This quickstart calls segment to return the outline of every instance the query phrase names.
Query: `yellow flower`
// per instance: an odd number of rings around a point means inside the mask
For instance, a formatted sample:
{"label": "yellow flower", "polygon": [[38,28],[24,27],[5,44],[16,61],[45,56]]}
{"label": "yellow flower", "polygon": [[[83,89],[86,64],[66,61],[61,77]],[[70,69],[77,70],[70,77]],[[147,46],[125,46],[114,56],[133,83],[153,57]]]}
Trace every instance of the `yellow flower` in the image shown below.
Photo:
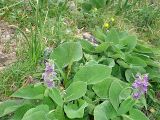
{"label": "yellow flower", "polygon": [[152,107],[150,110],[151,113],[154,113],[155,111],[154,107],[153,109]]}
{"label": "yellow flower", "polygon": [[109,23],[105,23],[104,26],[104,28],[109,28]]}
{"label": "yellow flower", "polygon": [[116,20],[112,17],[111,20],[113,22]]}
{"label": "yellow flower", "polygon": [[93,12],[97,12],[98,9],[97,8],[93,8],[92,10]]}

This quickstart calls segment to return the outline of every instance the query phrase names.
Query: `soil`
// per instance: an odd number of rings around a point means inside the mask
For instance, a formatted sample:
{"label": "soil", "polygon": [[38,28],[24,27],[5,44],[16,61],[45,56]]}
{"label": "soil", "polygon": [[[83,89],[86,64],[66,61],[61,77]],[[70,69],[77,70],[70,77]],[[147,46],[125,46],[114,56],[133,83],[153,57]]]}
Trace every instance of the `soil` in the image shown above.
{"label": "soil", "polygon": [[2,20],[0,20],[0,71],[1,71],[7,67],[9,65],[16,61],[16,51],[15,53],[16,47],[16,40],[14,39],[15,29],[11,28],[9,23],[6,22]]}

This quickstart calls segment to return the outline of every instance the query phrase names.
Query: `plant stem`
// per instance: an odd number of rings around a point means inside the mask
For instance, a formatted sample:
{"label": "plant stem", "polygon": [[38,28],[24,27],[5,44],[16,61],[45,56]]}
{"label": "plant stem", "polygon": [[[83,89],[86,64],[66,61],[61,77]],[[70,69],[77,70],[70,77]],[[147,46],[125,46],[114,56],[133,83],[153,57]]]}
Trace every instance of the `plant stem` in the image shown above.
{"label": "plant stem", "polygon": [[14,4],[7,7],[7,6],[4,7],[0,9],[0,12],[2,10],[11,8],[16,6],[22,3],[23,2],[25,1],[21,1],[19,2],[18,2]]}

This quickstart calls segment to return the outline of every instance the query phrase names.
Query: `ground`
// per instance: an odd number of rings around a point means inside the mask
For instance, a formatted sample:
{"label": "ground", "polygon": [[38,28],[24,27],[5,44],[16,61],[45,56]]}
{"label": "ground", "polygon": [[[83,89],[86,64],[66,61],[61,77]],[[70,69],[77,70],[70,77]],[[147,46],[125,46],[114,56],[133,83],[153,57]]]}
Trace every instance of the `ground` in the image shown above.
{"label": "ground", "polygon": [[4,69],[8,66],[16,61],[16,40],[14,38],[15,29],[11,28],[9,24],[6,22],[2,20],[0,22],[0,71]]}

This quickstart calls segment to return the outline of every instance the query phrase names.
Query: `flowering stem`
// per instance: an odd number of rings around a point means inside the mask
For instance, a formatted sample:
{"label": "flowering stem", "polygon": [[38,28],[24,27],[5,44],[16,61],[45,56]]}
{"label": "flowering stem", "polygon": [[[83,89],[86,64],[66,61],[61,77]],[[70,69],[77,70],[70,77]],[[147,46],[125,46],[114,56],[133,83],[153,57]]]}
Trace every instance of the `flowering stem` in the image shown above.
{"label": "flowering stem", "polygon": [[67,75],[67,80],[71,71],[72,65],[72,64],[71,62],[68,66]]}
{"label": "flowering stem", "polygon": [[61,68],[60,70],[60,68],[55,62],[55,64],[57,67],[59,71],[62,76],[62,77],[64,80],[65,82],[66,80],[66,76],[64,72],[63,72]]}

